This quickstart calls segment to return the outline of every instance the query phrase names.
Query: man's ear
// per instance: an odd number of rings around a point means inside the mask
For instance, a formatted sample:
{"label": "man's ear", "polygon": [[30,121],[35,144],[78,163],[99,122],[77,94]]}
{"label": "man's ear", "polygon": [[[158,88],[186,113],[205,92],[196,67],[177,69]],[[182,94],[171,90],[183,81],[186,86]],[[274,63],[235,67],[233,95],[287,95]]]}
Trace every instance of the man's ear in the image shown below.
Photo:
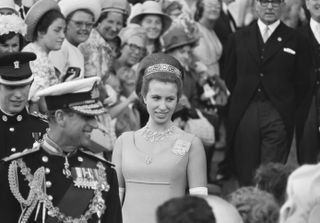
{"label": "man's ear", "polygon": [[54,114],[56,122],[58,125],[64,126],[65,121],[66,117],[67,114],[63,111],[64,110],[59,109],[57,110],[56,110]]}

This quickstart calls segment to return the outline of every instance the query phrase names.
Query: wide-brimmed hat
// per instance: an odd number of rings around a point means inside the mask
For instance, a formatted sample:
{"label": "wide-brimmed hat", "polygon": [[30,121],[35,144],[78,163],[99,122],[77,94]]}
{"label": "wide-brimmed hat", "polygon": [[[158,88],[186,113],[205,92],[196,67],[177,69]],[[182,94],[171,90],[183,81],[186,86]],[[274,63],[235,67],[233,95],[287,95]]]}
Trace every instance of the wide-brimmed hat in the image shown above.
{"label": "wide-brimmed hat", "polygon": [[52,0],[39,0],[30,8],[26,16],[25,21],[27,25],[27,33],[25,37],[27,41],[32,41],[35,30],[37,25],[39,21],[45,13],[51,10],[56,10],[60,11],[60,9],[56,1]]}
{"label": "wide-brimmed hat", "polygon": [[167,30],[168,30],[172,22],[172,20],[169,16],[164,13],[163,14],[162,8],[160,3],[153,1],[145,1],[141,6],[139,10],[141,11],[131,18],[130,22],[140,24],[145,15],[157,15],[161,17],[162,21],[162,30],[161,34],[162,34]]}
{"label": "wide-brimmed hat", "polygon": [[102,12],[117,12],[122,14],[127,17],[130,15],[131,9],[129,4],[127,0],[101,0]]}
{"label": "wide-brimmed hat", "polygon": [[163,48],[164,52],[167,52],[176,48],[181,47],[187,45],[195,45],[198,41],[200,37],[200,36],[199,32],[195,23],[187,19],[177,19],[179,20],[175,20],[167,32],[162,36]]}
{"label": "wide-brimmed hat", "polygon": [[47,107],[48,111],[54,111],[60,109],[70,109],[78,113],[85,115],[94,116],[102,114],[107,111],[99,100],[99,95],[98,84],[101,80],[98,76],[89,78],[74,80],[57,84],[42,90],[37,93],[37,97],[44,97]]}
{"label": "wide-brimmed hat", "polygon": [[100,15],[101,11],[101,4],[100,0],[89,0],[91,1],[85,0],[61,0],[58,4],[60,7],[62,14],[66,17],[71,13],[78,10],[82,9],[86,9],[92,12],[94,16],[94,21],[97,21]]}

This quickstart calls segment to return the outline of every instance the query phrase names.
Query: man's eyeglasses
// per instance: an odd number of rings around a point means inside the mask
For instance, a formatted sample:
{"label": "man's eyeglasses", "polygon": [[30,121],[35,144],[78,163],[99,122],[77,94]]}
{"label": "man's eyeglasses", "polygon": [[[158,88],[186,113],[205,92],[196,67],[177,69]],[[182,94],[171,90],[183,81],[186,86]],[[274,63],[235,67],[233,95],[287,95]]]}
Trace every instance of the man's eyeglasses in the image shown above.
{"label": "man's eyeglasses", "polygon": [[84,25],[87,29],[91,29],[93,27],[94,23],[92,22],[86,22],[82,21],[70,20],[71,21],[74,23],[77,28],[82,28]]}
{"label": "man's eyeglasses", "polygon": [[134,52],[138,51],[139,53],[144,55],[146,52],[146,48],[135,45],[137,44],[129,43],[124,44],[129,46],[130,51]]}
{"label": "man's eyeglasses", "polygon": [[279,7],[279,5],[284,1],[282,0],[259,0],[261,6],[266,7],[267,7],[270,2],[272,6],[273,7]]}

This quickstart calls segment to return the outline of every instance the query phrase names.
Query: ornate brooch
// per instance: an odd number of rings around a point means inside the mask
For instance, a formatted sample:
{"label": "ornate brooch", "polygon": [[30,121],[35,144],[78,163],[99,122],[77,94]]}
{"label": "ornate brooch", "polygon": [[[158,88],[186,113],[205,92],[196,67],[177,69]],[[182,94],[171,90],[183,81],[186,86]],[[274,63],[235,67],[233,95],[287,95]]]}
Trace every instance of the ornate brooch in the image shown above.
{"label": "ornate brooch", "polygon": [[176,141],[172,150],[173,153],[180,156],[183,156],[189,151],[191,144],[190,142],[183,140],[180,139],[176,140]]}

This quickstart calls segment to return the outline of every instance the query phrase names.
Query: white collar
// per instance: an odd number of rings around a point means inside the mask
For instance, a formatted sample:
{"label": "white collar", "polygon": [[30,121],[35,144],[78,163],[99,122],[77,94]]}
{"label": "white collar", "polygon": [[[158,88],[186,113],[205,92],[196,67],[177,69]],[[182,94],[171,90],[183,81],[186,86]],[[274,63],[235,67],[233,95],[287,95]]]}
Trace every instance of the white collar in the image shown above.
{"label": "white collar", "polygon": [[229,13],[228,12],[228,7],[226,3],[224,2],[222,2],[222,9],[225,14]]}
{"label": "white collar", "polygon": [[266,27],[267,26],[268,26],[270,31],[270,35],[269,36],[273,35],[272,34],[275,30],[280,24],[280,20],[278,20],[275,22],[269,25],[267,25],[260,20],[261,19],[258,19],[258,23],[257,21],[260,31],[260,32],[262,36],[264,31]]}
{"label": "white collar", "polygon": [[320,43],[320,23],[315,20],[312,17],[310,20],[310,27],[318,43]]}

